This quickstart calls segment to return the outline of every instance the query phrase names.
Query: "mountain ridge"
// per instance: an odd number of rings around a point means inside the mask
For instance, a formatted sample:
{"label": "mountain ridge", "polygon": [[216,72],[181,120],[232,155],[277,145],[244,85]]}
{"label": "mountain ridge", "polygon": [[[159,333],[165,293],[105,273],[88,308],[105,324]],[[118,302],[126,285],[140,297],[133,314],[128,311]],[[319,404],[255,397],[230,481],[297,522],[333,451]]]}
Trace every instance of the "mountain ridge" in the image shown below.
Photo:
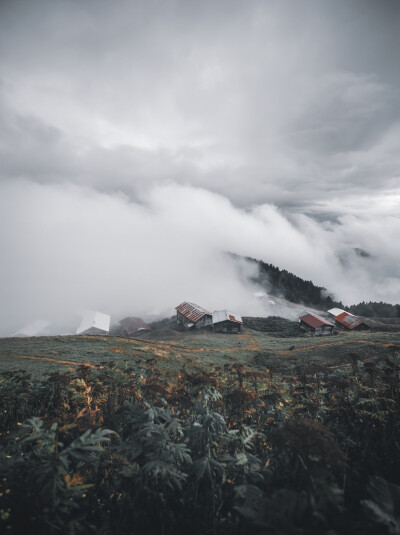
{"label": "mountain ridge", "polygon": [[251,282],[257,284],[270,295],[276,297],[282,297],[291,302],[317,308],[326,311],[335,307],[340,308],[356,315],[373,318],[373,317],[386,318],[400,318],[400,304],[393,304],[382,302],[365,301],[347,306],[340,301],[335,300],[335,296],[324,287],[315,285],[311,280],[305,280],[285,269],[282,269],[274,265],[255,258],[243,256],[231,253],[231,257],[237,260],[245,260],[258,268],[258,275],[250,277]]}

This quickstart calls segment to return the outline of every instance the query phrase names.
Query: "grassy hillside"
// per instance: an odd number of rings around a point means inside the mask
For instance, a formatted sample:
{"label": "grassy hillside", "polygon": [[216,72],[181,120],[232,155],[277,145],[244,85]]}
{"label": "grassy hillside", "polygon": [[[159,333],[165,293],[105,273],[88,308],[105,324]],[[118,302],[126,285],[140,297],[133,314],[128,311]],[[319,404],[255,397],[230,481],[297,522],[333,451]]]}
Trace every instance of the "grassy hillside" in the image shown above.
{"label": "grassy hillside", "polygon": [[318,362],[334,365],[351,352],[356,352],[363,358],[378,358],[386,355],[388,345],[398,343],[400,335],[396,332],[342,333],[334,337],[316,337],[292,336],[288,338],[268,332],[246,329],[242,335],[216,334],[207,332],[193,333],[168,333],[166,340],[161,339],[163,333],[154,335],[158,339],[130,339],[118,337],[80,336],[65,336],[0,339],[0,363],[2,371],[10,371],[23,369],[29,372],[35,380],[55,371],[74,369],[79,365],[102,366],[112,363],[119,368],[145,369],[156,364],[163,373],[173,373],[185,365],[191,368],[207,369],[211,365],[223,366],[228,363],[238,363],[253,367],[255,355],[261,354],[271,362],[290,365],[305,362]]}

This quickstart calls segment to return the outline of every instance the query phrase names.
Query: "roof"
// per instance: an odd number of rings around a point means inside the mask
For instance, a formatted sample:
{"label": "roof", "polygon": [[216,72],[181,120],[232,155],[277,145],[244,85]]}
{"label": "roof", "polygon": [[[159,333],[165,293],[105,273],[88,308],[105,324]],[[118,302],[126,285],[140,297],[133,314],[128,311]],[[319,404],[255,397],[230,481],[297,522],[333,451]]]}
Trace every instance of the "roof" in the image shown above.
{"label": "roof", "polygon": [[227,310],[222,310],[220,311],[214,311],[212,315],[213,323],[217,323],[225,321],[230,321],[242,324],[243,322],[241,317],[237,314],[235,314]]}
{"label": "roof", "polygon": [[330,315],[331,315],[335,317],[344,312],[346,312],[342,309],[338,308],[333,308],[327,311]]}
{"label": "roof", "polygon": [[353,315],[346,312],[343,312],[343,313],[335,317],[335,320],[346,327],[350,329],[352,329],[364,323],[360,320],[360,319]]}
{"label": "roof", "polygon": [[83,317],[80,325],[76,331],[76,334],[80,334],[89,329],[94,328],[107,332],[109,331],[110,325],[110,315],[95,311],[87,311]]}
{"label": "roof", "polygon": [[151,327],[140,318],[136,317],[129,317],[125,318],[119,322],[127,334],[130,335],[140,330],[151,330]]}
{"label": "roof", "polygon": [[334,327],[335,325],[331,322],[328,320],[326,320],[318,315],[309,313],[304,315],[300,317],[300,320],[312,327],[317,328],[323,325],[331,326]]}
{"label": "roof", "polygon": [[200,306],[194,303],[187,302],[183,302],[178,307],[177,305],[176,310],[186,317],[186,318],[192,322],[195,322],[205,315],[209,315],[212,316],[212,313],[208,311]]}

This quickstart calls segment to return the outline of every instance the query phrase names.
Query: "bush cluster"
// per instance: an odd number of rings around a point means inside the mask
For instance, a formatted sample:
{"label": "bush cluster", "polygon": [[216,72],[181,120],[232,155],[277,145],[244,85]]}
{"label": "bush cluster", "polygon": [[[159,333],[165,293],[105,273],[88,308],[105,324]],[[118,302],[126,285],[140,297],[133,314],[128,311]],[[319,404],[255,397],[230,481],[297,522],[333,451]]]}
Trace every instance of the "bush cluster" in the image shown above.
{"label": "bush cluster", "polygon": [[268,317],[242,317],[244,327],[263,332],[267,332],[274,336],[282,338],[298,337],[303,335],[298,322],[288,320],[288,319],[277,316],[270,316]]}
{"label": "bush cluster", "polygon": [[112,362],[93,369],[83,366],[75,373],[52,374],[46,382],[34,383],[26,372],[8,372],[0,375],[1,435],[0,530],[6,533],[53,534],[59,533],[184,534],[244,535],[248,533],[295,534],[355,534],[398,533],[400,528],[399,499],[400,495],[399,368],[394,349],[385,361],[362,363],[354,354],[347,366],[328,368],[317,366],[300,366],[293,370],[253,369],[235,363],[206,371],[183,368],[178,374],[162,375],[155,360],[140,369],[120,369]]}

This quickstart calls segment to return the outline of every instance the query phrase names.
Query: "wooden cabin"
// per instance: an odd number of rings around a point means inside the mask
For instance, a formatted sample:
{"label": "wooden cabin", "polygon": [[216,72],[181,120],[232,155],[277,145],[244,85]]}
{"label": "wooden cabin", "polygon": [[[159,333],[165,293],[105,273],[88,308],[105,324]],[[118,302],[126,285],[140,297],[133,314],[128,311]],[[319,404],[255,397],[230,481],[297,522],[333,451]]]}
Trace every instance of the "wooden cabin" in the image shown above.
{"label": "wooden cabin", "polygon": [[202,307],[194,303],[184,302],[176,307],[177,315],[177,322],[179,326],[185,329],[191,329],[212,328],[212,313],[208,311]]}
{"label": "wooden cabin", "polygon": [[304,315],[299,318],[300,326],[302,330],[310,333],[315,336],[319,336],[332,335],[335,329],[335,324],[315,314],[309,313]]}
{"label": "wooden cabin", "polygon": [[128,337],[140,334],[144,331],[148,331],[152,328],[140,318],[136,317],[127,317],[119,322],[121,326],[123,333]]}
{"label": "wooden cabin", "polygon": [[213,330],[214,332],[231,333],[240,333],[242,329],[243,322],[241,317],[237,314],[235,314],[227,310],[223,310],[221,311],[216,311],[212,313]]}

